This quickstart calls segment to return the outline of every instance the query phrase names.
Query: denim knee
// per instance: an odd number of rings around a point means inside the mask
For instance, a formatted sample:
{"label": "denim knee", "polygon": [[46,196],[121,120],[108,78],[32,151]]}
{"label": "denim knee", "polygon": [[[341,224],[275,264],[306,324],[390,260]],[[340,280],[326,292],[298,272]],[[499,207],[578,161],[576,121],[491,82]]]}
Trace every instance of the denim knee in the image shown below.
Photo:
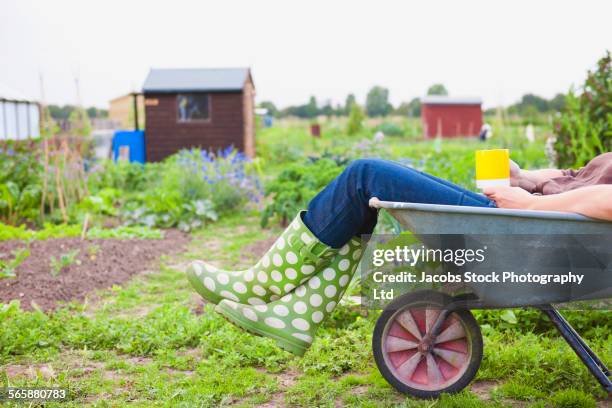
{"label": "denim knee", "polygon": [[375,168],[380,165],[383,161],[379,159],[372,159],[366,158],[364,159],[357,159],[350,162],[345,171],[353,175],[358,176],[366,174],[370,172]]}

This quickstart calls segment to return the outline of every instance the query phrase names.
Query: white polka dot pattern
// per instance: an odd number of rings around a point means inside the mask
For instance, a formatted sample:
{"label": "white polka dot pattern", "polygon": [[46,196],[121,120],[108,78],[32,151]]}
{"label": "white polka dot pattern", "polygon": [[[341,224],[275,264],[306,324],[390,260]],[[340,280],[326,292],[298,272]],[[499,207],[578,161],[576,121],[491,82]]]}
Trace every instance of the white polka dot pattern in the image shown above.
{"label": "white polka dot pattern", "polygon": [[323,272],[323,276],[325,280],[330,281],[336,276],[334,269],[327,267]]}
{"label": "white polka dot pattern", "polygon": [[202,268],[199,262],[193,262],[192,265],[195,275],[199,277],[202,273]]}
{"label": "white polka dot pattern", "polygon": [[[314,334],[319,324],[332,312],[339,302],[355,271],[361,256],[361,242],[351,241],[350,245],[343,246],[341,255],[336,255],[328,265],[315,268],[311,265],[303,264],[289,267],[293,250],[283,254],[283,266],[276,270],[267,270],[266,278],[277,285],[268,285],[264,282],[258,281],[260,277],[257,273],[258,284],[248,290],[254,293],[265,291],[274,293],[267,304],[239,305],[242,309],[240,325],[244,327],[255,327],[260,334],[272,336],[279,345],[283,346],[283,339],[291,342],[293,348],[297,345],[306,348],[312,343]],[[233,283],[232,287],[237,293],[244,288]],[[306,282],[296,288],[297,281],[307,278]],[[232,321],[237,317],[233,314],[225,317]],[[310,277],[306,272],[314,273]],[[302,231],[297,236],[302,237]],[[274,255],[271,256],[274,264]]]}
{"label": "white polka dot pattern", "polygon": [[303,314],[307,312],[308,306],[303,301],[299,301],[295,303],[293,307],[294,311],[299,314]]}
{"label": "white polka dot pattern", "polygon": [[331,298],[336,294],[337,290],[337,289],[334,285],[330,285],[326,287],[324,292],[327,297]]}
{"label": "white polka dot pattern", "polygon": [[297,272],[295,269],[291,268],[287,268],[285,271],[285,275],[288,279],[293,280],[297,277]]}
{"label": "white polka dot pattern", "polygon": [[320,285],[320,279],[316,276],[315,276],[308,281],[308,285],[313,289],[317,289]]}
{"label": "white polka dot pattern", "polygon": [[220,295],[224,297],[225,298],[230,299],[237,302],[240,300],[238,298],[234,293],[224,290],[220,292]]}
{"label": "white polka dot pattern", "polygon": [[310,274],[314,272],[315,271],[315,267],[311,265],[303,265],[301,268],[301,272],[305,274]]}
{"label": "white polka dot pattern", "polygon": [[266,317],[264,321],[267,325],[274,328],[281,329],[286,327],[285,323],[281,320],[277,318],[271,317]]}
{"label": "white polka dot pattern", "polygon": [[273,307],[273,309],[274,313],[278,315],[283,317],[288,315],[289,314],[289,310],[286,306],[282,305],[277,305]]}
{"label": "white polka dot pattern", "polygon": [[268,308],[268,306],[266,305],[258,305],[254,307],[255,310],[259,312],[263,313],[267,312]]}
{"label": "white polka dot pattern", "polygon": [[266,253],[262,259],[262,266],[266,268],[270,266],[270,259],[268,255]]}
{"label": "white polka dot pattern", "polygon": [[250,320],[255,321],[259,320],[258,319],[257,315],[254,310],[245,307],[242,310],[243,315]]}
{"label": "white polka dot pattern", "polygon": [[301,318],[297,318],[292,320],[292,324],[296,329],[304,331],[308,330],[310,328],[310,324],[305,320]]}
{"label": "white polka dot pattern", "polygon": [[285,239],[284,241],[283,237],[280,237],[277,242],[276,246],[279,250],[283,250],[285,246]]}
{"label": "white polka dot pattern", "polygon": [[211,291],[214,291],[215,289],[215,283],[213,279],[209,277],[206,277],[204,280],[204,284],[207,289]]}
{"label": "white polka dot pattern", "polygon": [[247,287],[241,282],[237,282],[231,287],[238,293],[243,294],[247,292]]}
{"label": "white polka dot pattern", "polygon": [[268,281],[268,277],[266,273],[263,271],[259,271],[257,274],[257,280],[261,283],[265,283]]}
{"label": "white polka dot pattern", "polygon": [[282,257],[281,255],[277,253],[278,254],[274,254],[272,260],[273,264],[278,267],[282,265],[283,263]]}
{"label": "white polka dot pattern", "polygon": [[313,239],[308,233],[304,232],[301,235],[301,240],[306,244],[310,244],[313,240]]}
{"label": "white polka dot pattern", "polygon": [[310,304],[315,307],[317,307],[321,305],[322,301],[322,297],[318,294],[313,294],[310,298]]}
{"label": "white polka dot pattern", "polygon": [[296,254],[294,252],[290,251],[286,254],[286,259],[289,264],[293,265],[297,263],[298,262],[298,258]]}

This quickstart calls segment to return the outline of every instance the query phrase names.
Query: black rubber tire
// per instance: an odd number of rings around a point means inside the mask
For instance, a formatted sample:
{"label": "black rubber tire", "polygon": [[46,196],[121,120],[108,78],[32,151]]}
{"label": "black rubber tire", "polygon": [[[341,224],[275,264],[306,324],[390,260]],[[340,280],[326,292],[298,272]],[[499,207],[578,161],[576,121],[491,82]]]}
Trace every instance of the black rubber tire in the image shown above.
{"label": "black rubber tire", "polygon": [[376,323],[372,339],[372,347],[375,361],[379,370],[385,379],[398,391],[418,398],[429,399],[438,397],[443,393],[456,393],[468,386],[475,376],[480,366],[483,354],[483,340],[479,325],[470,311],[465,309],[452,310],[464,324],[471,344],[472,352],[466,371],[453,383],[444,389],[433,391],[414,388],[407,385],[395,377],[387,365],[384,357],[382,339],[385,328],[391,319],[395,316],[397,312],[406,308],[430,305],[443,308],[452,307],[452,297],[441,293],[427,290],[405,294],[391,302],[382,312]]}

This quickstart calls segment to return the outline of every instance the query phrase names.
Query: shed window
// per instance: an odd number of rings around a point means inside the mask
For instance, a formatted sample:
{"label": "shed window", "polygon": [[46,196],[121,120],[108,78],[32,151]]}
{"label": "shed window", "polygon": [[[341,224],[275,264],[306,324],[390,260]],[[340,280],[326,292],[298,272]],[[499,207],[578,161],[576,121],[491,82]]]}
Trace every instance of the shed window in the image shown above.
{"label": "shed window", "polygon": [[177,94],[177,113],[178,115],[177,120],[180,122],[204,121],[209,119],[210,115],[209,108],[209,94],[205,93],[190,93],[186,94]]}

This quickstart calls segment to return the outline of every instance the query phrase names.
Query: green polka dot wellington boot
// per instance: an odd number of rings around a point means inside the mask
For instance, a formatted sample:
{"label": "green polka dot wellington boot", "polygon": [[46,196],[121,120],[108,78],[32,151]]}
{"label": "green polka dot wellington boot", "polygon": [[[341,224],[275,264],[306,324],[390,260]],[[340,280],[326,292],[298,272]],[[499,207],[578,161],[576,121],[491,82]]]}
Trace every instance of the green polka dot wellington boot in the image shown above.
{"label": "green polka dot wellington boot", "polygon": [[326,316],[333,311],[346,289],[358,265],[362,255],[361,241],[354,237],[350,242],[343,246],[329,265],[294,290],[276,301],[262,305],[250,305],[240,304],[231,300],[223,300],[217,305],[215,310],[224,316],[227,320],[252,333],[271,338],[282,348],[294,354],[302,356],[310,346],[319,325]]}
{"label": "green polka dot wellington boot", "polygon": [[187,276],[191,284],[200,295],[208,301],[217,304],[223,299],[229,299],[239,303],[255,305],[261,305],[278,299],[283,295],[291,291],[327,265],[338,251],[323,243],[314,236],[302,221],[304,211],[297,215],[280,237],[254,267],[241,271],[230,271],[222,270],[202,261],[194,261],[187,270]]}

